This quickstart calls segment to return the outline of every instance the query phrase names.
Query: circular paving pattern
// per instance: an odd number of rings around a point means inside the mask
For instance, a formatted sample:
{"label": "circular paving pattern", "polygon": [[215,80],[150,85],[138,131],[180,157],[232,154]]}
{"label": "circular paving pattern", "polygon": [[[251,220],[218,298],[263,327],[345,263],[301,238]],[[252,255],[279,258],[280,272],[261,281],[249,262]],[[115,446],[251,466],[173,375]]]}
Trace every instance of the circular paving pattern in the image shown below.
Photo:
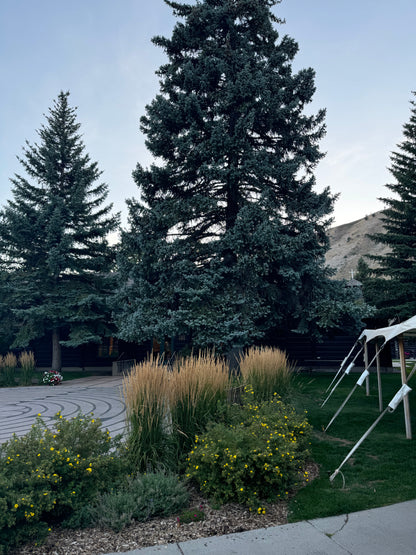
{"label": "circular paving pattern", "polygon": [[122,394],[122,379],[118,377],[104,377],[100,376],[80,379],[62,383],[58,386],[43,386],[0,388],[0,444],[6,441],[14,435],[21,436],[28,432],[39,413],[47,426],[59,410],[64,418],[75,416],[79,413],[87,414],[93,413],[95,417],[100,418],[104,429],[108,429],[111,436],[125,432],[125,405]]}

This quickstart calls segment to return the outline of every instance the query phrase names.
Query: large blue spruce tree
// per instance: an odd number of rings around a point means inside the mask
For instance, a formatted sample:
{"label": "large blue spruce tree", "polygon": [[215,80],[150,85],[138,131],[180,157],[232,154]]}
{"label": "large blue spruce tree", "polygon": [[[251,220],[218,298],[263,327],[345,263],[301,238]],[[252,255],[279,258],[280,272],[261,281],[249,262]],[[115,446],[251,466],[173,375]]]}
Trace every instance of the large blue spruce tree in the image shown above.
{"label": "large blue spruce tree", "polygon": [[117,229],[120,217],[111,214],[112,205],[104,205],[108,192],[107,184],[97,183],[101,174],[95,162],[91,162],[78,131],[80,126],[76,119],[76,109],[69,106],[68,93],[61,92],[46,117],[47,124],[38,131],[40,142],[32,145],[27,142],[20,161],[27,177],[18,175],[11,179],[13,186],[13,197],[0,213],[0,260],[2,272],[2,299],[8,310],[13,314],[16,336],[13,346],[25,347],[34,339],[50,333],[52,338],[52,369],[61,369],[61,346],[63,338],[69,347],[91,342],[99,342],[108,330],[109,311],[107,307],[108,277],[113,267],[114,255],[108,244],[108,234]]}
{"label": "large blue spruce tree", "polygon": [[214,346],[218,349],[244,346],[262,337],[265,331],[278,327],[307,331],[320,319],[324,326],[327,319],[322,313],[318,316],[322,301],[332,323],[334,316],[327,306],[335,285],[328,289],[328,272],[323,262],[328,245],[326,234],[334,199],[327,188],[321,193],[314,192],[314,169],[322,157],[318,144],[325,132],[323,109],[315,115],[305,115],[304,107],[311,102],[315,90],[313,69],[305,69],[293,74],[292,63],[299,48],[289,36],[280,37],[275,25],[282,23],[272,12],[277,0],[202,0],[192,4],[182,4],[165,0],[179,19],[170,38],[156,37],[152,41],[165,50],[168,60],[159,70],[160,92],[146,109],[140,123],[148,148],[156,162],[148,168],[138,165],[133,175],[141,194],[139,200],[129,199],[129,229],[124,232],[119,263],[120,287],[116,298],[120,336],[135,340],[189,334],[197,347]]}
{"label": "large blue spruce tree", "polygon": [[377,267],[369,270],[370,276],[364,280],[364,291],[367,300],[376,306],[378,315],[385,318],[397,317],[401,320],[406,319],[416,314],[416,102],[411,100],[411,113],[409,121],[403,125],[403,141],[398,145],[398,150],[392,153],[390,171],[395,181],[385,186],[391,191],[394,196],[381,198],[385,205],[382,219],[384,228],[384,232],[372,235],[372,239],[388,246],[389,252],[384,255],[370,255],[369,258],[377,263]]}

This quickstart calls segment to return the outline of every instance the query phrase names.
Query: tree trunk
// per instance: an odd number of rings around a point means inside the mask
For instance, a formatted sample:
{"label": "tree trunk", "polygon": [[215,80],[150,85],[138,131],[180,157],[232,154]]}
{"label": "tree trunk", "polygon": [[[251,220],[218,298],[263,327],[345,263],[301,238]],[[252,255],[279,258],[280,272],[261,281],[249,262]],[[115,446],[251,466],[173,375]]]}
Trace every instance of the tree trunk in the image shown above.
{"label": "tree trunk", "polygon": [[54,371],[60,371],[62,367],[62,362],[61,349],[59,329],[57,328],[52,330],[52,365],[51,369]]}

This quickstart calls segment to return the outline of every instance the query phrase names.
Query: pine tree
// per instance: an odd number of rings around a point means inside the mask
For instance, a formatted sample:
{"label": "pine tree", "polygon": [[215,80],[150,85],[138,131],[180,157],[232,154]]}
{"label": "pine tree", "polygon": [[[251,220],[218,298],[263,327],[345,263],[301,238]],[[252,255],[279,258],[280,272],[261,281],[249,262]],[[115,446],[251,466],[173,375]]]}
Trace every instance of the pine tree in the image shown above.
{"label": "pine tree", "polygon": [[401,319],[406,319],[416,314],[416,140],[416,101],[410,101],[412,106],[410,120],[403,127],[404,141],[397,145],[399,150],[392,153],[390,171],[396,182],[385,185],[395,196],[380,198],[387,205],[383,212],[383,219],[384,233],[379,233],[371,236],[372,239],[386,245],[391,249],[386,255],[375,255],[368,257],[377,262],[379,267],[372,269],[373,278],[368,281],[369,293],[368,301],[376,305],[379,317],[390,318],[397,316]]}
{"label": "pine tree", "polygon": [[26,142],[20,162],[27,176],[16,175],[11,181],[13,197],[0,213],[0,249],[2,269],[6,276],[7,303],[15,318],[17,333],[13,346],[24,347],[33,339],[52,333],[52,369],[61,369],[61,344],[75,346],[89,342],[98,342],[106,332],[108,315],[106,304],[107,277],[112,268],[114,256],[108,244],[107,234],[117,228],[119,217],[110,214],[112,205],[103,206],[109,191],[107,185],[96,183],[101,174],[95,162],[91,162],[78,131],[81,125],[76,121],[76,109],[69,106],[67,93],[61,92],[46,117],[47,124],[38,129],[39,144]]}
{"label": "pine tree", "polygon": [[129,229],[123,233],[120,263],[120,286],[115,304],[119,308],[118,321],[122,338],[139,340],[191,333],[194,344],[200,347],[211,345],[221,348],[246,345],[261,337],[266,330],[278,326],[306,331],[312,326],[329,277],[323,259],[328,246],[326,232],[334,199],[327,188],[320,193],[315,192],[314,168],[322,157],[318,144],[325,132],[323,109],[315,115],[305,115],[304,107],[311,102],[315,90],[313,69],[304,69],[293,75],[291,65],[298,49],[296,42],[286,35],[280,39],[274,24],[282,23],[271,11],[277,0],[203,0],[191,6],[165,0],[179,19],[171,38],[155,37],[152,41],[165,50],[169,61],[159,69],[160,92],[148,107],[140,122],[148,149],[157,161],[147,169],[139,164],[133,174],[140,191],[140,200],[129,199]]}

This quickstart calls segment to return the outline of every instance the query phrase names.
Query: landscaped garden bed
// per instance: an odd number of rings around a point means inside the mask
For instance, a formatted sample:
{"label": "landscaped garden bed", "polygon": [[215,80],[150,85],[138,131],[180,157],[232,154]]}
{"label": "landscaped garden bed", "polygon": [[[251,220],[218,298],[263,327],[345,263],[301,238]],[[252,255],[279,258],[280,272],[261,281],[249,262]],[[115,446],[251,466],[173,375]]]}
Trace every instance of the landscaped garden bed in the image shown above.
{"label": "landscaped garden bed", "polygon": [[[206,355],[181,362],[181,367],[169,371],[150,360],[138,367],[124,383],[130,426],[126,444],[109,437],[93,415],[82,415],[67,421],[57,414],[54,429],[47,430],[40,419],[26,438],[11,440],[2,451],[0,491],[3,519],[0,537],[4,545],[18,544],[17,553],[104,553],[271,526],[301,519],[339,514],[415,498],[414,471],[416,456],[413,443],[405,439],[402,411],[387,415],[343,469],[343,475],[330,482],[329,477],[354,444],[379,414],[376,384],[369,398],[360,389],[326,435],[322,431],[352,385],[346,378],[322,410],[320,404],[332,377],[327,374],[313,376],[295,375],[289,365],[272,363],[275,372],[268,373],[258,365],[255,373],[242,369],[241,381],[236,382],[218,359]],[[383,390],[387,403],[398,389],[398,375],[383,375]],[[240,403],[227,403],[229,387],[239,389]]]}

